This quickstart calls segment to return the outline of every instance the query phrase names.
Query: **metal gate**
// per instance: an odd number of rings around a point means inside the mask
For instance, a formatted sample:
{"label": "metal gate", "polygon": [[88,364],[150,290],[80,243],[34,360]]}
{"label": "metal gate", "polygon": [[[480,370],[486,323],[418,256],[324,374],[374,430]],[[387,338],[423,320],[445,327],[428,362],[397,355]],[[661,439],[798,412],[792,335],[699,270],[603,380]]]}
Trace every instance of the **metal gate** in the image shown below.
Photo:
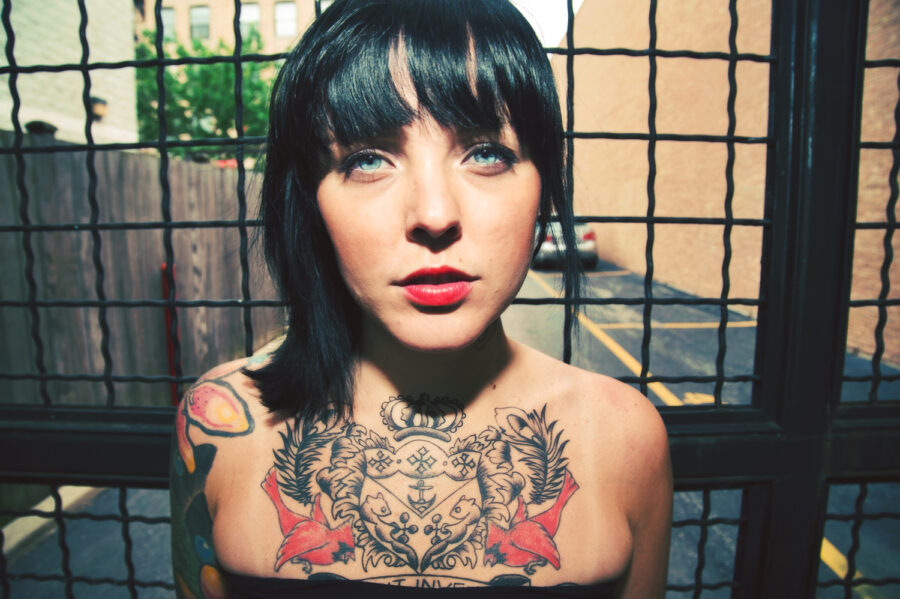
{"label": "metal gate", "polygon": [[[597,224],[626,223],[643,227],[646,235],[643,294],[639,297],[546,297],[519,303],[549,305],[636,306],[643,312],[640,360],[634,375],[621,377],[646,393],[657,384],[700,382],[714,385],[713,400],[705,406],[661,407],[670,437],[677,491],[700,491],[700,516],[677,520],[675,526],[699,531],[694,583],[669,585],[672,596],[721,590],[735,597],[811,596],[836,588],[846,597],[900,583],[900,568],[885,576],[868,578],[855,567],[863,522],[900,520],[896,508],[869,514],[864,505],[870,485],[900,480],[900,404],[887,387],[900,378],[884,359],[885,350],[899,340],[885,336],[886,326],[900,302],[891,282],[900,164],[900,101],[893,110],[894,139],[874,141],[861,137],[865,76],[874,72],[900,74],[900,56],[867,58],[868,0],[775,0],[771,10],[771,48],[768,54],[740,53],[737,45],[738,1],[729,0],[728,52],[701,52],[657,47],[657,0],[648,0],[648,48],[577,47],[573,0],[567,0],[568,28],[565,46],[547,50],[564,61],[570,181],[579,139],[635,140],[647,143],[647,212],[640,216],[581,215],[580,221]],[[5,510],[7,515],[39,515],[56,521],[64,548],[67,514],[55,486],[67,483],[121,487],[119,521],[130,552],[129,525],[166,523],[128,514],[125,488],[165,488],[172,413],[170,407],[126,407],[117,402],[117,384],[182,385],[199,373],[182,374],[177,315],[192,308],[234,309],[243,326],[245,352],[254,349],[253,313],[278,303],[253,297],[249,283],[248,236],[257,223],[248,213],[243,148],[263,139],[240,134],[228,138],[172,140],[161,126],[158,139],[131,143],[94,143],[91,118],[85,121],[85,143],[63,145],[26,141],[17,90],[19,79],[35,73],[75,73],[82,77],[84,112],[92,114],[91,79],[97,72],[138,67],[154,69],[161,88],[166,66],[197,63],[234,65],[237,131],[241,131],[242,63],[277,60],[278,54],[242,54],[241,1],[235,0],[234,54],[203,58],[164,58],[162,2],[154,4],[157,58],[108,62],[93,61],[86,33],[90,16],[84,0],[79,0],[81,61],[61,64],[21,64],[17,62],[12,0],[2,1],[6,64],[0,70],[8,81],[13,135],[0,154],[14,165],[14,196],[1,199],[15,208],[0,226],[0,236],[15,243],[24,257],[20,283],[24,296],[0,295],[0,308],[21,314],[31,338],[29,368],[15,372],[0,364],[0,382],[35,381],[37,398],[0,397],[0,481],[49,483],[55,507],[50,510]],[[578,131],[576,65],[590,56],[628,56],[646,60],[649,68],[647,132]],[[724,135],[676,134],[657,130],[657,63],[670,57],[724,62],[728,73],[728,130]],[[669,141],[723,143],[728,155],[723,218],[659,216],[655,210],[656,145]],[[654,294],[654,235],[659,227],[677,224],[711,225],[723,230],[722,293],[717,297],[663,297]],[[235,219],[173,219],[169,154],[174,147],[230,146],[236,153]],[[650,373],[650,346],[655,329],[654,310],[667,305],[702,305],[718,312],[718,348],[714,374]],[[159,151],[160,218],[154,221],[102,220],[96,192],[98,152],[151,148]],[[226,229],[239,235],[240,297],[179,299],[173,233],[195,229]],[[121,230],[159,232],[165,252],[165,298],[109,299],[105,286],[101,247],[107,234]],[[76,153],[84,159],[89,218],[51,224],[36,222],[29,208],[28,162],[34,155]],[[110,349],[109,311],[145,308],[166,311],[173,360],[171,373],[121,372]],[[96,319],[103,362],[102,372],[58,372],[44,360],[41,315],[48,309],[90,310]],[[91,250],[84,267],[94,273],[93,297],[58,299],[36,282],[33,244],[41,235],[85,235]],[[736,70],[744,62],[769,66],[767,133],[756,137],[735,134]],[[735,147],[755,144],[766,148],[765,205],[762,219],[735,217],[732,208]],[[736,226],[763,231],[759,296],[730,297],[731,237]],[[883,220],[858,219],[860,155],[870,149],[890,155]],[[730,308],[748,305],[757,311],[753,372],[729,375],[725,366]],[[875,232],[882,241],[882,262],[876,291],[867,297],[850,297],[855,244],[859,231]],[[876,313],[870,374],[846,374],[848,319],[857,308]],[[738,529],[732,579],[711,581],[703,577],[709,531],[719,525]],[[825,526],[837,521],[850,523],[852,541],[841,573],[824,579],[819,572]],[[128,577],[98,582],[71,572],[65,550],[62,574],[24,577],[63,581],[70,596],[74,583],[111,583],[127,587],[133,597],[144,587],[173,588],[167,581],[139,581],[128,553]],[[92,407],[66,405],[52,395],[52,382],[79,381],[100,384],[106,399]],[[715,516],[711,496],[719,488],[741,492],[741,512],[733,517]],[[723,385],[744,382],[753,386],[750,405],[733,405],[722,400]],[[854,507],[849,513],[829,511],[829,493],[851,484]],[[842,389],[850,384],[867,387],[865,401],[842,401]],[[573,359],[572,320],[566,312],[563,335],[565,358]],[[0,596],[9,596],[9,580],[15,579],[0,555]],[[159,91],[158,115],[165,115],[164,93]]]}

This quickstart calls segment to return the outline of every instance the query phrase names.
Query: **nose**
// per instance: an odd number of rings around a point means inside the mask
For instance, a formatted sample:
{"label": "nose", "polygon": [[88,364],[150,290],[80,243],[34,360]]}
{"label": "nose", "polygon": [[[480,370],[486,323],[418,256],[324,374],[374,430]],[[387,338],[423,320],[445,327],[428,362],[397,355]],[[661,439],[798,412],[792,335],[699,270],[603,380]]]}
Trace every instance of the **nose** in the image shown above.
{"label": "nose", "polygon": [[452,245],[462,235],[458,198],[452,180],[440,166],[432,167],[424,166],[412,177],[406,224],[407,237],[410,241],[426,246],[433,252],[438,252]]}

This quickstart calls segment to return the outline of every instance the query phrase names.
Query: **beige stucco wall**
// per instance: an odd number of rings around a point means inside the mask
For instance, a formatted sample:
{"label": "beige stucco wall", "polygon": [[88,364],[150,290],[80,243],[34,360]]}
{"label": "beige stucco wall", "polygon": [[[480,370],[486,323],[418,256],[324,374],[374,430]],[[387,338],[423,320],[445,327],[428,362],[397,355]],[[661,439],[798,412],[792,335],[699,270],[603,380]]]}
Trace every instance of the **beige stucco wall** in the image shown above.
{"label": "beige stucco wall", "polygon": [[[649,58],[580,56],[575,58],[575,131],[649,133]],[[575,140],[575,205],[577,213],[607,216],[647,216],[648,204],[648,142],[629,140]],[[727,61],[658,57],[656,131],[664,133],[725,135],[728,127],[726,107],[728,90]],[[656,143],[655,216],[724,217],[726,144],[662,141]],[[722,292],[723,225],[683,225],[657,224],[654,228],[654,279],[700,296],[717,298]],[[647,49],[649,42],[649,2],[629,0],[587,0],[575,18],[575,47]],[[726,4],[687,0],[675,3],[660,3],[657,15],[658,48],[728,52],[729,17]],[[735,144],[733,213],[736,218],[761,218],[763,214],[765,171],[765,146]],[[737,71],[736,134],[765,136],[767,117],[768,66],[740,63]],[[596,224],[600,257],[638,273],[645,273],[646,224]],[[761,234],[760,227],[735,227],[732,232],[731,297],[757,297],[759,286]],[[768,54],[769,15],[767,2],[741,3],[738,51]],[[565,57],[557,55],[553,60],[562,93],[566,92]]]}
{"label": "beige stucco wall", "polygon": [[[584,132],[649,133],[649,58],[581,56],[575,58],[574,130]],[[578,214],[608,216],[647,216],[648,204],[648,142],[629,140],[576,140],[574,145],[575,207]],[[657,94],[656,129],[658,133],[726,135],[728,128],[727,104],[728,94],[727,61],[658,57],[657,62]],[[725,143],[659,141],[656,145],[655,216],[725,217],[727,148]],[[654,279],[700,297],[719,297],[722,292],[723,225],[655,224],[653,252]],[[727,2],[682,0],[658,3],[658,49],[727,52],[730,21]],[[649,45],[648,0],[587,0],[575,17],[575,47],[646,49]],[[739,61],[737,68],[736,135],[766,136],[768,114],[769,64]],[[737,143],[735,147],[733,213],[735,218],[762,218],[764,209],[766,145]],[[867,71],[862,132],[863,140],[890,140],[894,134],[893,113],[897,100],[897,68]],[[762,227],[734,226],[731,234],[730,297],[754,298],[759,296]],[[645,273],[647,228],[645,224],[596,224],[600,258],[636,272]],[[885,221],[891,153],[887,150],[864,150],[861,158],[859,221]],[[873,298],[879,296],[884,230],[858,232],[854,261],[853,298]],[[771,1],[743,0],[738,3],[737,52],[764,54],[770,53]],[[870,12],[869,57],[900,57],[900,0],[872,0]],[[877,309],[852,309],[847,348],[865,354],[872,354]],[[900,308],[889,308],[885,361],[900,365]],[[562,98],[566,93],[565,56],[552,58]],[[892,265],[893,297],[900,296],[900,265]],[[893,250],[900,257],[900,235],[894,235]]]}
{"label": "beige stucco wall", "polygon": [[[894,109],[898,101],[898,68],[869,68],[865,74],[861,131],[861,139],[865,141],[891,141],[895,134]],[[892,155],[890,150],[862,149],[860,156],[857,217],[857,222],[886,222],[886,205],[890,196],[889,184]],[[885,229],[857,230],[855,238],[851,299],[876,299],[881,291],[881,269],[884,257]],[[867,59],[900,58],[900,0],[871,0],[867,41]],[[875,330],[878,319],[878,309],[873,307],[851,308],[848,332],[848,348],[864,355],[872,354],[875,347]],[[900,306],[887,307],[887,325],[884,332],[885,346],[884,359],[895,366],[900,365]],[[894,259],[889,271],[889,277],[892,284],[888,297],[895,298],[900,297],[900,234],[895,232],[891,243]]]}

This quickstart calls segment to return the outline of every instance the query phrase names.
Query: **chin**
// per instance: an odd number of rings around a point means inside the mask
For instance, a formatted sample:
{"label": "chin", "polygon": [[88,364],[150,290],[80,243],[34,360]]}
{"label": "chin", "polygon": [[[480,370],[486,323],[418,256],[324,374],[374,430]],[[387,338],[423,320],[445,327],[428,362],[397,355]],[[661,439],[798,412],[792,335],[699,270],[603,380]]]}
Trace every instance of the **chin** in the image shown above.
{"label": "chin", "polygon": [[[395,339],[410,350],[426,353],[449,353],[462,350],[472,345],[479,339],[490,324],[486,324],[481,327],[466,323],[454,322],[454,319],[443,316],[429,322],[428,318],[421,320],[414,324],[408,323],[399,330],[389,331]],[[439,318],[443,322],[436,322]]]}

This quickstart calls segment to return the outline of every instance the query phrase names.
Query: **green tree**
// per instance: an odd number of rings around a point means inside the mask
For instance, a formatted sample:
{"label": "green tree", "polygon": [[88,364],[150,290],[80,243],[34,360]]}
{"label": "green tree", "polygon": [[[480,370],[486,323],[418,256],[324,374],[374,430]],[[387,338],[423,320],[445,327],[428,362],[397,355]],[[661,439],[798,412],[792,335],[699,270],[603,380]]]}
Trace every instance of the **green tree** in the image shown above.
{"label": "green tree", "polygon": [[[215,137],[236,137],[235,68],[233,61],[213,64],[192,64],[169,66],[164,69],[166,135],[168,140],[180,140]],[[245,136],[260,136],[265,134],[269,96],[275,69],[271,63],[250,61],[242,63],[243,130]],[[154,66],[137,68],[137,113],[140,141],[156,141],[159,137],[157,70]],[[233,56],[234,50],[220,40],[213,51],[197,39],[190,50],[179,44],[166,44],[166,58]],[[173,147],[168,150],[170,154],[198,160],[213,157],[234,157],[235,147],[197,147],[183,148]],[[136,60],[155,60],[154,32],[148,30],[136,47]],[[262,46],[260,34],[254,28],[243,41],[242,54],[258,53]]]}

